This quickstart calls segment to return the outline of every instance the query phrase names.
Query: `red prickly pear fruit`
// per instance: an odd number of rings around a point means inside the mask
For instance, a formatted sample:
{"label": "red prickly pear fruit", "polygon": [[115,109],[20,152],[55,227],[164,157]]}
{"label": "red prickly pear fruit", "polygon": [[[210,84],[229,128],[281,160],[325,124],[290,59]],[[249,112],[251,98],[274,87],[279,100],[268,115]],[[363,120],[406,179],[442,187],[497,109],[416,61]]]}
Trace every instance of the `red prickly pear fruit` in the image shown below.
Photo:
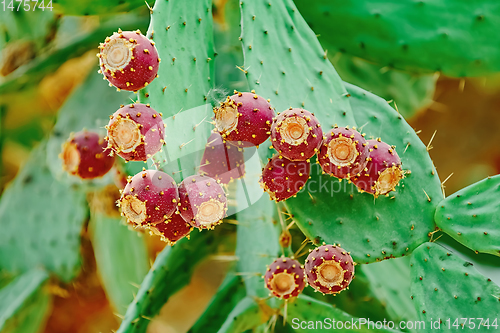
{"label": "red prickly pear fruit", "polygon": [[353,129],[346,128],[335,128],[325,135],[318,156],[318,162],[321,166],[322,170],[326,173],[341,179],[347,178],[348,179],[360,173],[366,166],[368,154],[368,149],[366,141],[361,133]]}
{"label": "red prickly pear fruit", "polygon": [[122,208],[122,214],[126,216],[127,220],[137,225],[145,225],[154,224],[167,221],[170,216],[176,211],[179,201],[179,195],[177,186],[173,178],[164,172],[153,170],[144,170],[129,178],[127,185],[123,191],[118,205]]}
{"label": "red prickly pear fruit", "polygon": [[104,43],[101,43],[99,47],[100,51],[97,55],[100,60],[100,71],[111,84],[119,89],[130,91],[137,91],[143,88],[153,81],[157,75],[160,59],[153,41],[142,35],[140,31],[119,31],[111,36],[106,38]]}
{"label": "red prickly pear fruit", "polygon": [[296,260],[288,258],[278,258],[268,268],[264,276],[265,284],[267,288],[271,291],[274,296],[285,299],[298,296],[302,291],[306,284],[304,273],[304,267]]}
{"label": "red prickly pear fruit", "polygon": [[354,264],[351,255],[340,247],[333,245],[323,245],[310,252],[305,262],[305,271],[309,285],[316,290],[325,294],[337,294],[348,287],[352,280],[354,275]]}
{"label": "red prickly pear fruit", "polygon": [[162,119],[162,114],[157,112],[147,104],[142,104],[136,103],[120,107],[110,118],[110,121],[106,127],[107,131],[107,139],[109,143],[109,148],[111,148],[121,157],[127,161],[145,161],[161,150],[162,145],[165,143],[164,139],[165,125]]}
{"label": "red prickly pear fruit", "polygon": [[223,188],[216,180],[208,176],[194,175],[184,179],[179,186],[180,204],[179,211],[184,220],[189,223],[194,227],[201,229],[212,229],[217,225],[221,223],[227,212],[227,199]]}
{"label": "red prickly pear fruit", "polygon": [[104,176],[113,166],[115,159],[111,154],[111,150],[107,149],[108,143],[96,133],[84,130],[75,134],[71,134],[69,139],[62,145],[62,152],[59,156],[63,161],[63,169],[69,173],[84,179],[90,179]]}
{"label": "red prickly pear fruit", "polygon": [[295,108],[291,108],[279,114],[274,120],[271,130],[271,141],[273,146],[281,155],[290,160],[295,161],[307,160],[314,156],[319,151],[319,147],[323,139],[323,133],[318,120],[313,114],[306,110]]}
{"label": "red prickly pear fruit", "polygon": [[266,99],[255,94],[255,92],[237,92],[236,90],[234,95],[227,98],[218,108],[214,108],[216,128],[226,141],[234,141],[243,147],[257,146],[261,144],[269,138],[274,114],[274,110]]}
{"label": "red prickly pear fruit", "polygon": [[170,245],[174,245],[176,241],[184,237],[188,236],[193,229],[193,227],[184,220],[177,211],[166,221],[158,223],[153,226],[149,226],[150,231],[154,234],[160,236],[162,240]]}
{"label": "red prickly pear fruit", "polygon": [[395,189],[401,179],[404,178],[404,173],[401,166],[402,164],[400,159],[395,149],[379,139],[375,140],[367,140],[367,147],[369,151],[368,161],[364,170],[358,175],[351,180],[358,188],[360,192],[367,192],[372,194],[376,197],[387,194]]}
{"label": "red prickly pear fruit", "polygon": [[279,155],[275,155],[267,164],[263,170],[260,180],[261,187],[269,194],[271,199],[278,202],[289,198],[297,194],[303,187],[309,178],[310,172],[310,163],[307,161],[291,161]]}
{"label": "red prickly pear fruit", "polygon": [[244,158],[243,149],[223,140],[221,135],[214,131],[210,136],[206,145],[204,153],[201,161],[199,170],[200,174],[211,177],[219,181],[223,184],[228,184],[233,180],[242,177],[245,171],[244,166]]}

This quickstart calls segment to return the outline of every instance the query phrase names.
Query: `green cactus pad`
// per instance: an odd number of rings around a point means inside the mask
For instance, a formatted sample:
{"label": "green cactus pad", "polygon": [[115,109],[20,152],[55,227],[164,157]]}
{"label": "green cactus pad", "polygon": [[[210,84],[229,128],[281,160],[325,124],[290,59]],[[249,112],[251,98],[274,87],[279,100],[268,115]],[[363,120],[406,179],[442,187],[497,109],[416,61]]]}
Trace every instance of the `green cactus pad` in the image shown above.
{"label": "green cactus pad", "polygon": [[[471,263],[460,259],[457,255],[434,243],[425,243],[414,251],[411,261],[411,286],[412,298],[418,314],[418,319],[425,322],[427,332],[432,318],[433,322],[441,320],[441,331],[456,331],[463,328],[460,324],[464,322],[466,318],[472,318],[465,323],[464,329],[470,332],[486,332],[497,331],[499,323],[498,312],[500,296],[500,287],[477,271]],[[489,327],[479,326],[479,318],[489,319],[487,323],[491,325],[495,322],[497,326]]]}
{"label": "green cactus pad", "polygon": [[500,174],[483,180],[467,187],[449,196],[438,205],[435,215],[436,224],[445,232],[459,242],[465,245],[475,251],[493,254],[500,257],[500,203],[498,199],[500,196]]}
{"label": "green cactus pad", "polygon": [[138,291],[137,286],[141,284],[149,269],[148,256],[145,241],[141,234],[125,225],[120,217],[110,217],[98,212],[91,214],[91,220],[89,225],[91,232],[91,239],[98,271],[105,291],[116,312],[123,315],[127,309],[128,305],[134,300],[134,294]]}
{"label": "green cactus pad", "polygon": [[174,179],[178,183],[187,177],[198,173],[200,164],[207,140],[213,127],[210,123],[210,119],[213,114],[212,108],[210,104],[205,104],[182,112],[174,116],[169,117],[163,120],[166,126],[166,144],[161,151],[154,155],[153,160],[154,165],[159,169],[171,175]]}
{"label": "green cactus pad", "polygon": [[291,0],[279,1],[250,0],[240,2],[242,22],[242,42],[245,61],[244,69],[247,73],[248,85],[258,94],[267,99],[271,99],[271,103],[278,113],[292,107],[302,107],[315,114],[325,129],[334,124],[355,126],[355,122],[343,84],[317,40],[315,34],[307,25]]}
{"label": "green cactus pad", "polygon": [[[180,112],[206,104],[209,96],[209,92],[213,85],[214,74],[213,61],[214,57],[213,44],[213,29],[211,1],[207,0],[195,1],[171,0],[169,1],[156,1],[151,16],[151,21],[148,31],[147,36],[153,39],[161,60],[157,78],[149,85],[140,91],[140,99],[142,103],[149,103],[166,117],[174,116]],[[170,130],[167,127],[167,138]]]}
{"label": "green cactus pad", "polygon": [[244,72],[239,69],[244,63],[242,48],[239,38],[241,32],[240,23],[240,12],[238,0],[226,0],[219,3],[214,2],[213,13],[214,11],[214,45],[217,55],[215,58],[215,78],[216,86],[221,86],[228,89],[227,94],[232,94],[233,90],[244,91],[249,91],[248,86]]}
{"label": "green cactus pad", "polygon": [[350,1],[336,0],[297,0],[297,5],[315,33],[319,34],[339,51],[370,60],[381,65],[400,69],[431,72],[440,71],[449,76],[457,77],[470,76],[478,76],[500,71],[500,50],[489,46],[498,44],[498,32],[500,28],[499,14],[496,0],[472,1],[465,0],[453,1],[442,0],[430,1],[399,0],[395,1],[380,0]]}
{"label": "green cactus pad", "polygon": [[156,155],[153,160],[156,167],[170,174],[179,182],[184,178],[197,173],[202,154],[207,140],[213,127],[210,123],[213,116],[212,109],[212,88],[214,84],[214,74],[213,25],[211,1],[207,0],[192,2],[179,0],[157,1],[152,10],[151,21],[147,35],[154,41],[161,60],[157,78],[149,85],[139,92],[139,98],[142,103],[148,103],[158,111],[162,112],[166,126],[166,145],[161,152]]}
{"label": "green cactus pad", "polygon": [[321,167],[315,163],[311,169],[311,179],[306,183],[305,190],[285,202],[288,209],[305,235],[318,244],[325,242],[329,244],[340,243],[343,248],[350,252],[354,260],[359,263],[369,263],[392,257],[400,257],[410,254],[412,250],[428,239],[428,233],[434,230],[434,211],[442,196],[440,181],[425,146],[404,119],[382,99],[357,87],[347,84],[347,89],[351,96],[350,101],[358,124],[362,125],[362,132],[366,133],[368,137],[381,137],[383,141],[396,146],[396,150],[402,161],[404,169],[411,171],[395,190],[387,196],[381,196],[376,199],[369,193],[359,193],[353,184],[346,181],[339,182],[336,178],[321,174]]}
{"label": "green cactus pad", "polygon": [[376,297],[373,286],[372,280],[368,279],[363,270],[364,268],[374,266],[372,265],[355,266],[355,275],[356,277],[349,286],[349,289],[343,291],[337,295],[324,295],[315,291],[313,288],[305,288],[302,294],[312,297],[319,301],[333,305],[337,308],[355,317],[371,318],[373,320],[382,320],[385,318],[392,318],[389,314],[386,307],[386,303]]}
{"label": "green cactus pad", "polygon": [[238,223],[237,230],[237,242],[236,255],[239,259],[237,264],[238,270],[245,278],[244,280],[247,288],[247,294],[252,296],[265,297],[269,296],[269,290],[266,289],[264,281],[261,276],[264,275],[267,268],[278,256],[279,247],[278,240],[279,235],[275,227],[272,222],[272,218],[276,205],[266,195],[250,207],[242,211],[237,214]]}
{"label": "green cactus pad", "polygon": [[258,301],[251,297],[247,296],[238,303],[232,310],[228,315],[227,318],[221,327],[217,332],[219,333],[223,333],[244,332],[252,329],[262,324],[267,319],[265,315],[262,311],[259,305]]}
{"label": "green cactus pad", "polygon": [[35,333],[40,331],[41,326],[47,317],[51,298],[47,291],[43,287],[49,276],[46,271],[39,269],[33,269],[19,276],[0,290],[0,331],[3,333]]}
{"label": "green cactus pad", "polygon": [[[338,73],[343,80],[373,93],[391,102],[390,105],[396,109],[406,119],[415,115],[418,111],[422,110],[432,104],[435,87],[438,75],[432,74],[413,74],[393,69],[383,68],[379,65],[373,64],[363,59],[339,53],[335,54],[329,52],[329,57]],[[327,45],[323,44],[326,49],[331,49]]]}
{"label": "green cactus pad", "polygon": [[127,12],[142,6],[146,7],[146,2],[151,5],[155,2],[151,0],[146,1],[138,0],[130,0],[126,1],[122,0],[106,0],[108,1],[92,0],[77,1],[69,0],[53,0],[54,6],[54,10],[65,15],[108,15],[112,13]]}
{"label": "green cactus pad", "polygon": [[[237,264],[237,271],[243,276],[248,295],[264,298],[269,295],[269,291],[266,287],[262,277],[265,273],[267,268],[279,255],[279,235],[278,226],[273,225],[273,217],[277,212],[277,207],[275,203],[269,199],[269,195],[261,190],[257,182],[260,168],[252,165],[253,169],[246,166],[247,170],[242,186],[238,186],[236,198],[239,210],[237,214],[238,225],[237,226],[237,237],[236,256],[239,258]],[[260,197],[257,202],[250,199],[252,204],[249,208],[247,202],[247,194],[251,198]]]}
{"label": "green cactus pad", "polygon": [[13,273],[20,273],[28,271],[33,267],[42,266],[59,277],[63,282],[68,282],[77,275],[81,264],[80,251],[80,234],[87,215],[87,208],[84,192],[78,191],[65,184],[59,182],[54,179],[45,163],[46,153],[44,142],[32,151],[29,159],[13,181],[4,192],[0,201],[0,227],[2,231],[0,235],[0,268]]}
{"label": "green cactus pad", "polygon": [[215,252],[218,246],[217,235],[217,231],[205,232],[199,232],[195,230],[190,235],[190,240],[185,238],[177,242],[172,248],[168,246],[158,255],[153,266],[145,277],[137,294],[134,300],[129,306],[119,329],[117,333],[137,333],[146,331],[151,319],[158,314],[162,307],[172,295],[188,284],[196,265],[209,255]]}
{"label": "green cactus pad", "polygon": [[226,277],[226,278],[213,297],[205,311],[188,332],[189,333],[217,332],[219,328],[223,325],[226,320],[227,316],[238,303],[247,295],[241,277],[230,273]]}
{"label": "green cactus pad", "polygon": [[[337,329],[340,331],[367,333],[374,331],[373,327],[368,328],[368,318],[363,326],[359,324],[360,319],[354,317],[330,304],[323,302],[302,294],[293,302],[289,302],[287,312],[287,323],[297,332],[324,332]],[[399,332],[389,329],[375,330],[378,332]],[[337,322],[343,322],[341,327],[337,327]],[[345,322],[350,326],[346,330]],[[355,326],[351,324],[357,323]],[[373,325],[376,324],[372,321]]]}
{"label": "green cactus pad", "polygon": [[[392,259],[371,265],[363,265],[359,268],[370,282],[370,290],[376,299],[380,300],[385,306],[385,308],[391,319],[397,322],[402,321],[415,320],[417,316],[412,302],[408,295],[410,295],[410,257],[404,257],[402,258]],[[353,283],[358,281],[356,279]]]}

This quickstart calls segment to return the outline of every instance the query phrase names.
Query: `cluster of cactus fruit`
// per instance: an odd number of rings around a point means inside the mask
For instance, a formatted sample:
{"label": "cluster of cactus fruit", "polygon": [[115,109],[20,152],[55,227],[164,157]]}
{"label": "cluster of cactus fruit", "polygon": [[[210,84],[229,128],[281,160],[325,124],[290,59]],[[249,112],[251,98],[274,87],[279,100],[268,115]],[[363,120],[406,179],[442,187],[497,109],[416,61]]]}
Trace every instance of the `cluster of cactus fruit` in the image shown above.
{"label": "cluster of cactus fruit", "polygon": [[[129,224],[141,229],[146,228],[171,245],[189,234],[193,228],[210,229],[221,223],[228,209],[225,189],[221,186],[244,175],[244,148],[257,147],[270,138],[273,148],[278,152],[261,171],[260,186],[277,202],[290,198],[302,190],[310,176],[310,159],[317,155],[317,163],[321,166],[323,173],[353,182],[361,192],[368,192],[376,197],[393,191],[403,177],[401,162],[394,148],[379,140],[368,140],[354,128],[336,126],[324,134],[320,123],[313,113],[301,108],[290,108],[276,115],[269,101],[254,92],[235,92],[214,109],[214,130],[208,140],[199,168],[199,174],[187,177],[178,186],[171,176],[160,170],[144,170],[129,178],[117,203]],[[101,138],[97,133],[85,131],[72,135],[62,148],[63,169],[83,179],[102,177],[113,167],[115,154],[128,161],[147,161],[165,146],[166,128],[161,113],[153,109],[150,104],[133,103],[122,106],[110,117],[105,138]],[[99,46],[100,73],[116,88],[136,92],[145,87],[157,77],[160,60],[154,42],[138,32],[120,30]],[[342,248],[325,246],[314,250],[323,252],[318,258],[312,257],[306,260],[306,274],[309,284],[322,293],[338,293],[350,284],[353,273],[352,259]],[[295,295],[303,289],[304,283],[299,283],[286,294],[282,289],[286,281],[285,275],[290,273],[298,279],[305,274],[296,273],[300,266],[294,259],[283,259],[281,265],[272,264],[266,276],[266,284],[277,297]],[[286,260],[293,266],[285,265]]]}
{"label": "cluster of cactus fruit", "polygon": [[399,157],[393,147],[380,140],[365,140],[364,136],[354,128],[340,128],[336,126],[325,135],[317,118],[309,111],[297,108],[291,108],[275,115],[272,106],[263,98],[253,93],[236,92],[218,107],[214,109],[216,127],[224,140],[237,147],[259,146],[270,137],[273,148],[279,153],[270,159],[262,171],[261,186],[270,196],[271,200],[280,201],[285,200],[295,195],[303,188],[310,176],[310,159],[317,154],[317,161],[321,166],[323,173],[342,179],[347,179],[355,184],[359,191],[371,193],[375,196],[385,195],[394,190],[404,175]]}
{"label": "cluster of cactus fruit", "polygon": [[[220,181],[205,175],[210,174],[218,175],[218,171],[207,165],[200,169],[200,175],[187,177],[178,186],[171,176],[162,171],[145,169],[133,176],[129,176],[120,198],[117,202],[129,224],[142,228],[147,228],[154,234],[161,236],[162,240],[172,245],[178,240],[188,235],[194,227],[201,229],[210,229],[222,222],[227,210],[227,201],[225,192]],[[86,131],[72,135],[63,146],[63,151],[60,156],[63,160],[63,168],[70,173],[83,179],[102,177],[112,168],[115,154],[127,161],[145,161],[160,151],[165,144],[165,126],[161,113],[157,112],[148,104],[133,103],[129,105],[123,105],[111,116],[107,127],[107,137],[101,138],[97,133]],[[137,31],[119,31],[99,46],[100,72],[116,88],[135,92],[145,87],[156,78],[160,60],[153,42]],[[211,148],[220,149],[220,145],[208,145],[207,154],[211,153]],[[227,182],[226,175],[221,173],[222,182]],[[231,152],[238,152],[238,148],[233,148]],[[205,159],[214,160],[206,155]],[[227,146],[222,147],[227,150]]]}
{"label": "cluster of cactus fruit", "polygon": [[328,245],[324,244],[310,251],[309,255],[305,261],[305,265],[301,265],[297,260],[284,257],[276,259],[268,268],[264,276],[265,284],[274,296],[285,299],[298,296],[308,283],[316,291],[325,294],[331,294],[335,295],[348,288],[354,276],[354,263],[349,253],[337,245]]}

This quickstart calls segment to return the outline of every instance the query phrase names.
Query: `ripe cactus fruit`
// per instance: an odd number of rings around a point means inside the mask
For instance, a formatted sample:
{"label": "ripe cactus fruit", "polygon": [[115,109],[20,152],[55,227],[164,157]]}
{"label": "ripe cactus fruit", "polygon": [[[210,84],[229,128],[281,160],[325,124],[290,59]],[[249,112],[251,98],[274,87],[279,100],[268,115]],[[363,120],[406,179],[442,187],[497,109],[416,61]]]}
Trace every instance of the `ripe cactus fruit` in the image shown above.
{"label": "ripe cactus fruit", "polygon": [[162,119],[162,114],[157,112],[147,104],[134,103],[129,105],[123,106],[112,115],[106,128],[108,133],[106,138],[109,143],[109,148],[111,148],[121,157],[128,161],[145,161],[159,151],[164,143],[164,131],[165,125]]}
{"label": "ripe cactus fruit", "polygon": [[205,147],[205,150],[199,167],[200,174],[211,177],[219,181],[223,184],[227,184],[234,179],[238,179],[244,175],[244,159],[243,148],[238,147],[230,142],[223,140],[221,135],[217,132],[213,132],[210,136]]}
{"label": "ripe cactus fruit", "polygon": [[170,245],[174,245],[176,241],[180,239],[189,235],[192,230],[192,226],[185,221],[180,215],[177,211],[166,221],[158,223],[152,226],[149,226],[150,231],[154,234],[160,236],[162,240]]}
{"label": "ripe cactus fruit", "polygon": [[353,182],[361,193],[363,191],[371,193],[376,197],[387,194],[395,189],[404,175],[401,165],[401,161],[394,147],[389,146],[387,143],[383,142],[379,139],[375,140],[367,140],[367,147],[369,150],[368,162],[364,170],[358,175],[352,179]]}
{"label": "ripe cactus fruit", "polygon": [[307,160],[316,154],[323,139],[323,133],[319,122],[315,116],[307,110],[296,108],[291,108],[279,114],[274,120],[271,129],[271,141],[273,146],[281,155],[290,160],[294,161]]}
{"label": "ripe cactus fruit", "polygon": [[182,217],[185,221],[189,223],[194,227],[201,229],[213,229],[216,225],[220,224],[225,216],[227,209],[227,199],[223,188],[216,180],[210,177],[201,175],[195,175],[186,178],[179,184],[180,205],[179,210]]}
{"label": "ripe cactus fruit", "polygon": [[269,136],[274,115],[274,111],[268,101],[252,92],[236,92],[233,96],[227,97],[226,101],[222,102],[220,107],[214,109],[216,128],[225,140],[238,142],[239,145],[243,147],[257,146],[263,143]]}
{"label": "ripe cactus fruit", "polygon": [[350,254],[340,247],[335,245],[323,245],[310,252],[305,262],[305,271],[308,283],[316,290],[326,294],[337,294],[348,287],[351,282],[354,275],[354,264]]}
{"label": "ripe cactus fruit", "polygon": [[278,202],[289,198],[298,193],[303,187],[309,178],[310,172],[310,163],[307,161],[291,161],[280,155],[276,155],[271,159],[270,159],[262,172],[260,183],[261,187],[269,194],[271,199]]}
{"label": "ripe cactus fruit", "polygon": [[176,211],[179,200],[179,195],[177,186],[172,177],[162,171],[144,170],[129,178],[127,185],[123,191],[119,203],[123,215],[125,215],[128,221],[138,225],[143,225],[154,224],[167,221],[170,216]]}
{"label": "ripe cactus fruit", "polygon": [[62,152],[59,156],[63,161],[63,169],[69,173],[84,179],[89,179],[101,177],[107,173],[112,167],[114,163],[114,157],[110,156],[111,150],[107,149],[107,142],[96,133],[84,130],[77,133],[72,133],[67,141],[62,145]]}
{"label": "ripe cactus fruit", "polygon": [[342,128],[336,127],[324,136],[320,151],[318,155],[318,162],[321,166],[322,170],[326,173],[341,179],[347,178],[348,179],[355,175],[359,174],[366,166],[368,154],[368,149],[366,141],[363,136],[355,128],[349,129],[348,127]]}
{"label": "ripe cactus fruit", "polygon": [[140,31],[119,31],[110,37],[106,38],[104,43],[101,43],[99,47],[100,51],[97,55],[100,60],[100,71],[110,83],[119,89],[130,91],[136,91],[142,89],[154,80],[157,75],[160,59],[153,41],[142,35]]}
{"label": "ripe cactus fruit", "polygon": [[304,288],[306,283],[304,273],[304,267],[296,260],[288,258],[278,258],[269,266],[264,276],[265,284],[267,288],[271,291],[274,296],[285,299],[298,296]]}

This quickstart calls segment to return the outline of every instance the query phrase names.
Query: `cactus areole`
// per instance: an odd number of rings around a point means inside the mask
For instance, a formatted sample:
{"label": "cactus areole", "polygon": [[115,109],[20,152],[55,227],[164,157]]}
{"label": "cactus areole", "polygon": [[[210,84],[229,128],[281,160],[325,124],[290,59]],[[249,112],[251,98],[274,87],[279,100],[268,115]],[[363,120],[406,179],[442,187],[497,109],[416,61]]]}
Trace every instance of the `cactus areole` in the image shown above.
{"label": "cactus areole", "polygon": [[69,173],[83,179],[90,179],[104,176],[112,167],[114,163],[114,157],[110,156],[111,150],[107,149],[107,142],[96,133],[83,130],[75,134],[71,134],[70,138],[62,145],[62,152],[59,156],[63,161],[63,169]]}
{"label": "cactus areole", "polygon": [[226,214],[227,208],[227,201],[225,192],[221,185],[214,179],[210,177],[196,175],[185,178],[179,186],[180,204],[179,211],[184,220],[189,223],[194,227],[201,229],[212,229],[217,225],[221,223]]}
{"label": "cactus areole", "polygon": [[394,190],[404,176],[401,165],[401,161],[394,147],[392,147],[379,139],[375,140],[369,140],[367,147],[369,150],[369,155],[365,170],[359,175],[351,179],[361,192],[365,191],[372,194],[376,197],[380,195],[385,195]]}
{"label": "cactus areole", "polygon": [[367,162],[368,152],[367,144],[362,134],[354,129],[347,128],[334,128],[323,138],[323,142],[318,157],[318,161],[324,172],[341,179],[345,178],[349,178],[360,173],[365,167]]}
{"label": "cactus areole", "polygon": [[310,253],[305,262],[305,270],[308,282],[314,289],[325,294],[337,294],[348,287],[354,275],[354,264],[350,254],[340,247],[333,245],[324,245],[315,249]]}
{"label": "cactus areole", "polygon": [[173,178],[164,172],[152,170],[143,170],[128,180],[128,184],[123,191],[119,202],[123,215],[126,216],[127,220],[137,225],[145,225],[154,224],[167,221],[170,216],[176,211],[179,200],[179,196],[177,186]]}
{"label": "cactus areole", "polygon": [[149,104],[142,104],[137,103],[123,106],[112,115],[106,128],[108,132],[107,139],[110,147],[121,157],[128,161],[145,161],[150,158],[159,151],[164,143],[164,130],[165,126],[163,122],[161,113],[157,113]]}
{"label": "cactus areole", "polygon": [[235,95],[228,97],[219,107],[214,109],[216,128],[225,140],[237,142],[239,146],[245,147],[256,146],[261,144],[269,138],[272,122],[274,115],[274,111],[268,101],[252,92],[235,92]]}
{"label": "cactus areole", "polygon": [[293,259],[287,258],[278,258],[268,268],[264,277],[266,287],[271,291],[273,295],[279,298],[287,299],[291,297],[296,297],[301,293],[305,286],[305,279],[303,266],[301,266],[299,262]]}
{"label": "cactus areole", "polygon": [[157,75],[160,61],[158,54],[153,42],[141,34],[139,30],[135,31],[119,31],[110,37],[106,38],[105,42],[99,45],[100,52],[97,56],[99,57],[100,61],[101,72],[111,85],[123,90],[132,91],[140,90],[152,82]]}
{"label": "cactus areole", "polygon": [[284,157],[294,161],[307,160],[316,154],[323,139],[323,133],[319,122],[315,116],[307,110],[291,108],[279,114],[274,120],[271,131],[271,141],[274,148],[280,152]]}

